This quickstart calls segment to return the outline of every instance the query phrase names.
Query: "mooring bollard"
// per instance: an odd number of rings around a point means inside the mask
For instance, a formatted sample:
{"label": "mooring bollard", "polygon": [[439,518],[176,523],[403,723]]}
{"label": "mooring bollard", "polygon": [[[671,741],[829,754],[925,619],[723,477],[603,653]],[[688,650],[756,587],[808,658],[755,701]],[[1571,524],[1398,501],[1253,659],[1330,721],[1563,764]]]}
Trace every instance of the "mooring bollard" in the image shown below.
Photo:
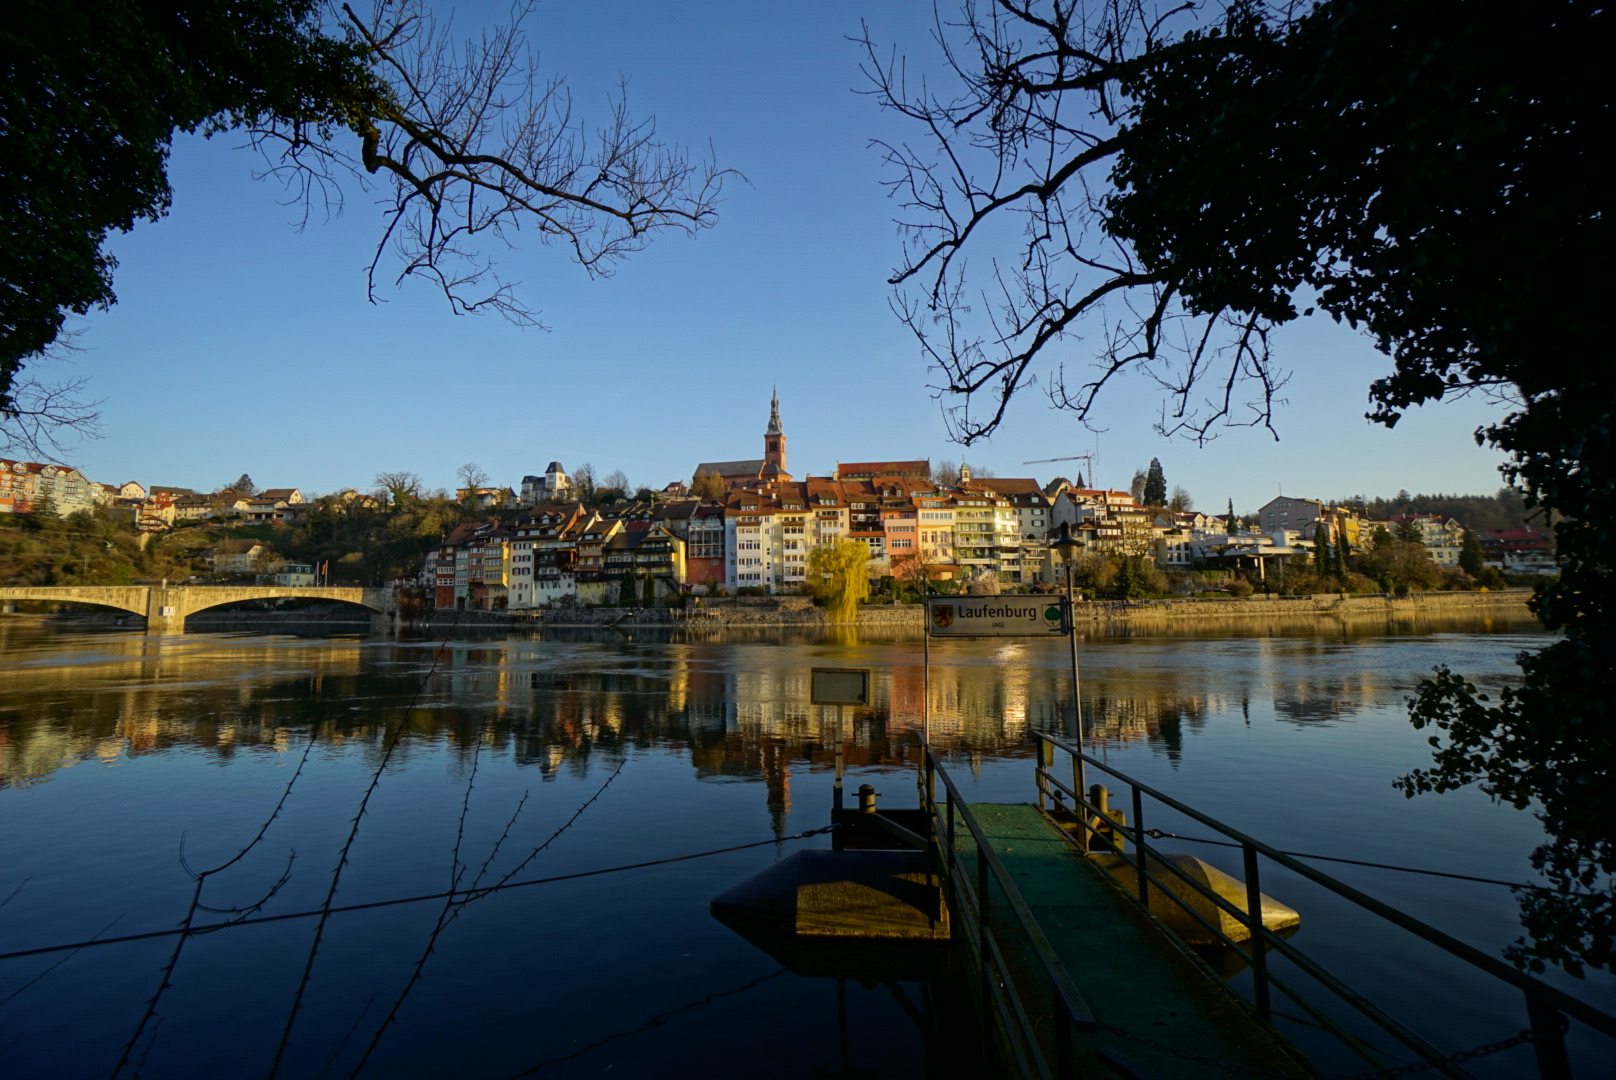
{"label": "mooring bollard", "polygon": [[866,783],[860,786],[857,793],[859,813],[872,814],[876,813],[876,801],[877,793],[871,784]]}

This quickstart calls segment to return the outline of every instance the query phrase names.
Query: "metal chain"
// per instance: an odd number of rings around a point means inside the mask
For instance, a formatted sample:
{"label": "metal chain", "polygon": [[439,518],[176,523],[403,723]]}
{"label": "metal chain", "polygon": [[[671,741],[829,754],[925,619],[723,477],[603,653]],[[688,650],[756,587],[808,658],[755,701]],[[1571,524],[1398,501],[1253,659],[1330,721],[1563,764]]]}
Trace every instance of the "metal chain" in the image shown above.
{"label": "metal chain", "polygon": [[[1523,1029],[1519,1034],[1506,1039],[1457,1052],[1439,1060],[1418,1062],[1334,1078],[1329,1080],[1391,1080],[1451,1064],[1458,1064],[1488,1056],[1535,1040],[1536,1036],[1530,1029]],[[1124,1030],[1102,1021],[1098,1027],[1121,1038],[1146,1045],[1180,1058],[1261,1080],[1296,1080],[1294,1074],[1285,1074],[1233,1064],[1181,1049],[1142,1035]]]}

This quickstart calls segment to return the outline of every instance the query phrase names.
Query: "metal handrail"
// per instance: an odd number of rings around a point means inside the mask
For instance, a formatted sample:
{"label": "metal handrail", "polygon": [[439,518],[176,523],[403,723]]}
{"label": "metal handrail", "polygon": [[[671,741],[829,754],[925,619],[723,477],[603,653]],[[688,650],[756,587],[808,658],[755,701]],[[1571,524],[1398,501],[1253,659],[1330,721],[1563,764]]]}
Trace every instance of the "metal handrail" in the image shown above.
{"label": "metal handrail", "polygon": [[[1083,752],[1059,737],[1039,732],[1036,738],[1130,786],[1134,813],[1133,826],[1110,826],[1134,842],[1141,899],[1148,907],[1147,880],[1161,887],[1161,881],[1149,873],[1152,859],[1248,925],[1254,943],[1260,941],[1287,957],[1388,1032],[1427,1056],[1441,1055],[1372,1004],[1262,925],[1256,859],[1260,854],[1525,993],[1541,1076],[1569,1077],[1561,1016],[1573,1018],[1606,1036],[1616,1036],[1616,1018],[1534,978],[1302,862],[1215,819]],[[1167,862],[1145,840],[1140,794],[1144,794],[1239,843],[1243,851],[1248,890],[1247,909],[1244,913]],[[1250,953],[1258,1010],[1267,1015],[1267,984],[1271,982],[1305,1007],[1296,994],[1268,974],[1262,949],[1253,944]],[[1072,797],[1080,808],[1078,817],[1086,823],[1088,812],[1100,815],[1102,811],[1044,767],[1041,754],[1037,771],[1040,793],[1047,782]],[[1093,832],[1120,855],[1120,847],[1102,832]],[[1348,1045],[1367,1059],[1355,1039],[1346,1038]],[[1201,919],[1222,940],[1230,939]]]}
{"label": "metal handrail", "polygon": [[[930,824],[932,857],[943,860],[952,909],[965,924],[963,937],[979,964],[984,1010],[996,1015],[1023,1074],[1044,1077],[1073,1075],[1073,1031],[1096,1031],[1097,1022],[980,826],[965,799],[928,744],[922,748],[926,780],[920,793]],[[991,885],[996,883],[1022,932],[1026,935],[1048,981],[1056,1013],[1056,1072],[1052,1073],[1033,1024],[1024,1007],[991,924]],[[963,822],[976,846],[976,880],[974,884],[955,845],[956,819]],[[940,778],[947,793],[946,812],[940,811],[935,796],[936,780]]]}
{"label": "metal handrail", "polygon": [[[1468,1080],[1469,1074],[1442,1061],[1440,1051],[1261,924],[1257,868],[1249,861],[1246,866],[1247,909],[1238,908],[1206,885],[1190,876],[1142,841],[1143,831],[1137,824],[1133,830],[1121,827],[1141,850],[1136,871],[1140,892],[1139,903],[1149,912],[1148,883],[1164,890],[1182,909],[1214,937],[1241,955],[1253,969],[1255,1007],[1264,1020],[1272,1020],[1268,987],[1272,984],[1366,1061],[1379,1067],[1386,1065],[1366,1045],[1268,971],[1265,952],[1253,946],[1249,947],[1224,933],[1221,927],[1173,896],[1162,880],[1150,873],[1150,858],[1217,907],[1245,924],[1251,940],[1257,940],[1280,952],[1390,1035],[1427,1060],[1435,1068],[1455,1080]],[[1099,813],[1099,808],[1081,798],[1050,772],[1040,769],[1039,776],[1073,797],[1080,806]],[[1124,854],[1120,845],[1096,828],[1089,832],[1119,856]],[[1160,928],[1188,949],[1188,944],[1169,926]],[[1140,804],[1135,798],[1135,822],[1141,821]],[[1254,920],[1251,911],[1260,913]]]}

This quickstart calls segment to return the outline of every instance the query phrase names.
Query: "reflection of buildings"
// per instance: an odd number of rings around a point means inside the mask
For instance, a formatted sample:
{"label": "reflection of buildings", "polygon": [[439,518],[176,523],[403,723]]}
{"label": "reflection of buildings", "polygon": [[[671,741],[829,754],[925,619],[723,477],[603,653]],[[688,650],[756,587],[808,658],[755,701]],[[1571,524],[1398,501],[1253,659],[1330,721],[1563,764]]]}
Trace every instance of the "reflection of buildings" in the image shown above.
{"label": "reflection of buildings", "polygon": [[[321,712],[313,703],[350,700],[360,672],[360,645],[258,639],[244,642],[198,636],[166,638],[112,635],[95,638],[92,653],[68,651],[49,654],[59,662],[9,663],[0,670],[0,787],[37,782],[55,771],[93,758],[109,765],[121,759],[183,746],[202,748],[223,759],[242,749],[263,748],[284,752]],[[342,729],[332,728],[332,738],[343,738]]]}
{"label": "reflection of buildings", "polygon": [[[637,642],[552,631],[543,637],[451,643],[346,644],[279,639],[109,637],[96,640],[94,657],[64,654],[60,663],[12,664],[0,676],[0,784],[26,783],[92,756],[105,761],[187,745],[224,758],[243,749],[295,749],[316,724],[322,742],[377,745],[392,721],[408,727],[398,758],[444,746],[468,759],[479,745],[550,777],[587,769],[592,756],[615,761],[639,748],[666,748],[687,757],[697,777],[763,780],[777,825],[790,810],[792,770],[829,770],[836,756],[835,710],[809,705],[809,667],[829,663],[870,667],[874,675],[872,706],[845,711],[847,767],[913,767],[918,761],[923,705],[928,699],[932,745],[969,758],[1031,756],[1030,732],[1068,729],[1072,686],[1063,642],[998,643],[934,649],[929,691],[918,642],[846,643],[831,651],[819,643],[659,640]],[[1166,645],[1131,645],[1083,676],[1086,739],[1091,748],[1149,745],[1176,762],[1190,736],[1216,714],[1248,712],[1251,701],[1271,702],[1273,717],[1297,723],[1339,719],[1384,695],[1370,671],[1315,665],[1267,639],[1251,642],[1221,671],[1189,663],[1183,639]],[[1104,645],[1084,645],[1086,656],[1105,660]]]}

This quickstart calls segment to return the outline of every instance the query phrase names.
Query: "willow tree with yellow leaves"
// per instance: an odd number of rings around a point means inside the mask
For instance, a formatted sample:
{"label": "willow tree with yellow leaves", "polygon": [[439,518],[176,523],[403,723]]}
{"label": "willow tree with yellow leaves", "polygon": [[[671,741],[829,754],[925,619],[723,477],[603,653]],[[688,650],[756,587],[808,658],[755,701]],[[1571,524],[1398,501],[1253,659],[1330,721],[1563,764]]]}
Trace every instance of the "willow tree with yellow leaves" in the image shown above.
{"label": "willow tree with yellow leaves", "polygon": [[840,539],[817,546],[809,553],[806,583],[811,594],[827,608],[836,622],[852,622],[856,620],[858,605],[869,596],[870,588],[866,567],[869,559],[869,548],[861,542],[848,539]]}

